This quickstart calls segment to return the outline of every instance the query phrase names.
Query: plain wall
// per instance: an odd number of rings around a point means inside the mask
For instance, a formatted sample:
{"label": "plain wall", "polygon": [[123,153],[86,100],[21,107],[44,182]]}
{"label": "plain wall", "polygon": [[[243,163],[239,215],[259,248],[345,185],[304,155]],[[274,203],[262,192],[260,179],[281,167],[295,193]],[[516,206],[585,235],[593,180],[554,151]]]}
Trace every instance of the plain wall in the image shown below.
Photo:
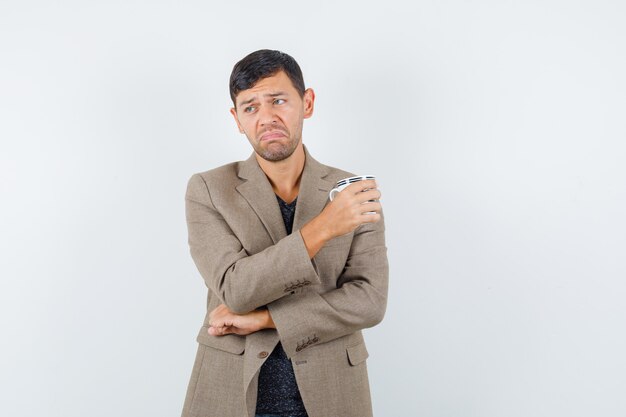
{"label": "plain wall", "polygon": [[191,174],[250,156],[252,149],[229,115],[228,77],[235,62],[254,49],[281,49],[298,59],[307,83],[317,94],[315,115],[304,123],[304,142],[318,161],[355,172],[377,174],[383,195],[391,273],[388,309],[382,325],[366,331],[374,410],[377,417],[569,417],[626,415],[626,221],[626,81],[626,6],[620,1],[524,1],[247,2],[169,1],[0,1],[0,415],[65,417],[136,416],[168,417],[180,414],[196,348],[195,335],[203,319],[206,288],[188,253],[184,206],[185,185]]}

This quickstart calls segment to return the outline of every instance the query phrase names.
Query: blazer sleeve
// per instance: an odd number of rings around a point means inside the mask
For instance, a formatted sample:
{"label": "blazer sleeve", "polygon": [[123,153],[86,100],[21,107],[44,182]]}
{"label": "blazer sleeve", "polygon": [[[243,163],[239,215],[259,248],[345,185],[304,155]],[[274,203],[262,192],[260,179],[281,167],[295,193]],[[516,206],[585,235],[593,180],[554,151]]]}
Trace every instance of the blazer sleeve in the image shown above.
{"label": "blazer sleeve", "polygon": [[[188,240],[192,258],[208,288],[233,312],[243,314],[290,294],[302,281],[312,285],[321,283],[300,233],[292,233],[275,244],[256,254],[249,255],[218,210],[213,205],[207,184],[200,175],[194,174],[189,180],[186,193],[186,217],[188,229]],[[294,280],[294,276],[299,278],[298,284]]]}
{"label": "blazer sleeve", "polygon": [[338,280],[338,288],[321,294],[311,290],[275,301],[267,305],[277,329],[283,348],[289,357],[314,344],[327,342],[365,328],[372,327],[382,320],[386,310],[388,286],[388,264],[384,233],[384,220],[382,216],[378,223],[367,223],[360,226],[355,232],[348,258],[344,269]]}

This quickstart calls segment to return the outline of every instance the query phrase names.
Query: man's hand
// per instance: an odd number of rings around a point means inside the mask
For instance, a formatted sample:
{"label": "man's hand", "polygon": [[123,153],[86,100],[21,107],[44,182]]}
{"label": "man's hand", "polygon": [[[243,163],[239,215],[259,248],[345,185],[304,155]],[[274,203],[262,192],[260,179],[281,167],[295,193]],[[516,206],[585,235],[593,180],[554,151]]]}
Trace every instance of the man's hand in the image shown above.
{"label": "man's hand", "polygon": [[300,231],[310,258],[313,258],[326,242],[334,238],[351,232],[364,223],[374,223],[379,221],[381,217],[380,213],[382,206],[378,201],[381,195],[375,180],[363,180],[351,184],[338,193],[333,200],[324,209],[321,213],[304,226]]}
{"label": "man's hand", "polygon": [[226,305],[222,304],[209,313],[209,326],[208,333],[213,336],[220,336],[230,334],[247,335],[266,328],[275,328],[275,325],[267,309],[255,310],[245,314],[236,314],[230,311]]}

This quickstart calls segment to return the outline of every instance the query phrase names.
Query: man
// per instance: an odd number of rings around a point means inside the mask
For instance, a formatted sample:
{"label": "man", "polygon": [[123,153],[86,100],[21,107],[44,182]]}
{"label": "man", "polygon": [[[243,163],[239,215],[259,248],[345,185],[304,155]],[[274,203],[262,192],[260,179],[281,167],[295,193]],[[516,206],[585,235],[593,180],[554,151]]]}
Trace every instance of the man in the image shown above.
{"label": "man", "polygon": [[321,164],[312,158],[302,141],[303,120],[313,115],[315,94],[312,89],[305,89],[300,67],[292,57],[279,51],[261,50],[248,55],[235,65],[230,80],[230,91],[234,106],[231,111],[240,132],[246,135],[254,151],[248,160],[229,164],[191,176],[186,193],[186,211],[191,255],[208,288],[207,314],[197,339],[199,345],[182,413],[183,417],[252,417],[256,416],[365,417],[372,415],[369,387],[365,360],[368,355],[360,329],[376,325],[382,320],[386,307],[388,272],[380,196],[374,179],[351,184],[329,201],[328,194],[337,181],[354,174]]}

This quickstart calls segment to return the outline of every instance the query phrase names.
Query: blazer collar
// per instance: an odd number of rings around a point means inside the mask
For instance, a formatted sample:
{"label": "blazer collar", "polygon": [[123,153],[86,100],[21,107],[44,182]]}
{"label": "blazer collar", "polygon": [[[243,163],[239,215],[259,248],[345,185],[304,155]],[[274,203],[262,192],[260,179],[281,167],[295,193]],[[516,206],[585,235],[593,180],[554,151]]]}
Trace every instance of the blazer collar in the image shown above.
{"label": "blazer collar", "polygon": [[[239,167],[238,176],[246,181],[236,187],[237,191],[246,199],[266,228],[274,243],[276,243],[287,235],[282,216],[275,194],[267,177],[259,165],[254,152],[247,160],[240,163]],[[324,178],[328,175],[329,168],[315,160],[309,153],[307,148],[303,145],[305,156],[305,163],[300,182],[299,193],[297,199],[294,222],[292,230],[297,231],[305,224],[320,213],[328,201],[328,194],[334,183]]]}

